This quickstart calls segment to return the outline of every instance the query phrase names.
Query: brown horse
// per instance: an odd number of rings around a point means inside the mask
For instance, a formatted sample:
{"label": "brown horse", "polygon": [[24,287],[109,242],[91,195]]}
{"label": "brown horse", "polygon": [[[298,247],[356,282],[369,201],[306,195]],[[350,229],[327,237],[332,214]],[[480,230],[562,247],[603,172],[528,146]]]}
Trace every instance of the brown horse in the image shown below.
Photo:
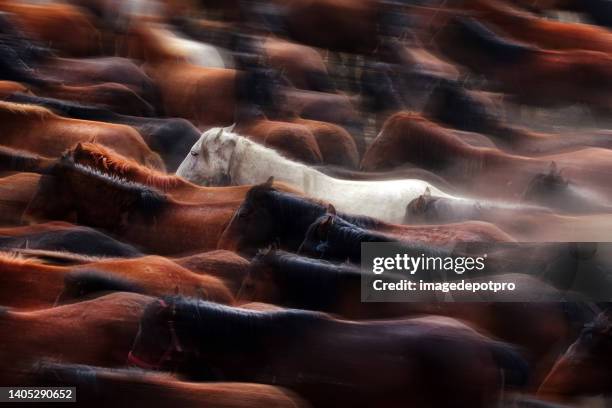
{"label": "brown horse", "polygon": [[77,407],[106,407],[110,404],[127,407],[137,401],[151,408],[172,408],[178,405],[185,408],[213,407],[220,408],[307,408],[308,404],[295,394],[282,388],[259,384],[243,383],[207,383],[185,382],[172,375],[150,372],[125,369],[111,369],[91,366],[42,363],[33,370],[30,378],[33,383],[48,386],[77,386],[78,393]]}
{"label": "brown horse", "polygon": [[[123,156],[108,148],[96,143],[79,143],[67,153],[76,163],[90,167],[106,174],[149,186],[159,190],[180,201],[196,203],[216,203],[243,200],[247,192],[252,186],[214,187],[203,187],[192,183],[178,176],[170,175],[145,167],[130,159]],[[298,193],[296,190],[281,182],[276,182],[275,187],[282,191]]]}
{"label": "brown horse", "polygon": [[12,13],[19,27],[26,33],[42,43],[50,46],[67,55],[82,56],[98,54],[101,50],[101,34],[94,26],[88,15],[84,13],[78,8],[72,5],[51,3],[47,4],[31,4],[10,0],[1,0],[0,5],[0,10]]}
{"label": "brown horse", "polygon": [[41,179],[40,175],[33,173],[16,173],[16,174],[0,178],[0,224],[4,226],[14,226],[22,224],[22,216],[29,203],[36,193],[38,183]]}
{"label": "brown horse", "polygon": [[108,146],[148,167],[164,169],[164,164],[159,155],[151,150],[137,131],[128,126],[66,118],[59,116],[44,108],[28,105],[24,105],[6,102],[0,102],[0,129],[3,135],[2,144],[9,147],[27,150],[48,157],[58,157],[67,149],[79,142],[95,141],[104,145]]}
{"label": "brown horse", "polygon": [[538,390],[538,396],[557,401],[570,402],[576,398],[601,395],[609,395],[612,391],[612,312],[608,309],[600,314],[593,322],[585,326],[584,330],[578,338],[559,359]]}
{"label": "brown horse", "polygon": [[596,51],[582,50],[547,50],[511,41],[500,36],[476,20],[469,18],[452,18],[436,37],[437,45],[446,56],[495,82],[496,89],[510,95],[515,102],[533,106],[556,107],[583,104],[589,106],[596,112],[609,115],[612,104],[612,55]]}
{"label": "brown horse", "polygon": [[134,293],[116,293],[88,301],[57,307],[33,311],[3,310],[0,314],[0,335],[3,346],[0,350],[0,380],[4,384],[22,385],[33,364],[44,358],[53,359],[58,362],[88,364],[104,366],[121,366],[125,364],[127,355],[138,329],[138,323],[146,306],[154,298]]}
{"label": "brown horse", "polygon": [[291,42],[277,37],[270,36],[265,39],[262,45],[263,51],[268,64],[278,70],[283,72],[292,85],[299,89],[303,89],[315,91],[330,91],[333,86],[324,60],[320,52],[316,49],[300,44]]}
{"label": "brown horse", "polygon": [[[345,404],[355,407],[448,407],[448,398],[452,395],[454,407],[485,407],[494,402],[501,387],[498,369],[503,371],[508,386],[519,385],[525,381],[526,367],[521,357],[508,345],[491,340],[458,321],[439,317],[426,317],[414,319],[358,322],[334,319],[324,314],[297,310],[257,311],[234,308],[181,298],[158,300],[149,306],[143,315],[138,336],[130,353],[130,360],[141,367],[177,370],[211,380],[254,381],[288,387],[318,407],[335,407]],[[372,353],[372,348],[382,351]]]}
{"label": "brown horse", "polygon": [[608,30],[593,25],[563,22],[537,17],[515,8],[504,1],[496,0],[468,0],[466,8],[475,10],[480,18],[497,26],[504,32],[521,41],[535,44],[546,49],[569,50],[585,50],[598,51],[606,53],[612,53],[612,33]]}
{"label": "brown horse", "polygon": [[288,31],[291,37],[301,43],[329,50],[353,53],[370,53],[377,46],[377,26],[381,4],[374,0],[365,0],[357,2],[346,0],[300,0],[285,3],[284,20]]}
{"label": "brown horse", "polygon": [[122,84],[118,83],[101,83],[90,85],[75,85],[51,84],[33,89],[36,95],[72,101],[107,109],[121,114],[148,117],[153,116],[156,109],[140,96],[137,92]]}
{"label": "brown horse", "polygon": [[198,274],[204,274],[216,277],[222,281],[234,296],[238,291],[249,269],[250,262],[233,252],[222,250],[214,250],[216,251],[205,252],[181,258],[175,258],[172,260],[184,268]]}
{"label": "brown horse", "polygon": [[270,120],[258,114],[257,117],[245,118],[240,118],[234,131],[265,146],[271,147],[290,159],[309,164],[320,164],[324,161],[315,136],[308,127],[297,123],[292,123]]}
{"label": "brown horse", "polygon": [[[584,205],[592,204],[607,207],[607,203],[612,197],[612,191],[607,182],[607,175],[612,173],[611,160],[612,150],[597,148],[590,148],[577,151],[537,157],[527,157],[508,154],[497,149],[474,147],[463,141],[453,133],[428,120],[417,114],[409,112],[400,112],[389,118],[381,132],[369,148],[362,160],[361,166],[364,171],[376,171],[387,170],[408,163],[432,171],[448,180],[468,189],[474,194],[485,197],[518,200],[536,175],[547,173],[552,163],[558,163],[552,167],[563,169],[563,181],[570,180],[579,187],[571,186],[570,190],[584,190]],[[555,204],[548,199],[547,205]]]}
{"label": "brown horse", "polygon": [[108,83],[121,84],[134,91],[148,102],[155,106],[159,103],[155,84],[136,63],[126,58],[117,57],[77,58],[47,58],[36,65],[36,72],[44,78],[54,81],[58,81],[67,85],[88,85]]}
{"label": "brown horse", "polygon": [[160,296],[180,293],[189,296],[207,299],[222,303],[233,303],[233,298],[223,283],[217,278],[201,274],[196,274],[163,257],[151,256],[141,258],[93,261],[69,267],[46,265],[38,262],[34,259],[28,259],[2,254],[0,260],[2,267],[2,287],[0,291],[0,303],[7,306],[32,309],[51,306],[57,302],[63,302],[96,292],[112,291],[117,288],[134,291],[153,296]]}
{"label": "brown horse", "polygon": [[183,254],[216,249],[218,241],[240,201],[230,201],[218,203],[193,204],[181,202],[166,196],[153,188],[101,173],[91,168],[76,163],[66,156],[52,171],[53,176],[41,182],[37,193],[26,211],[26,217],[30,219],[47,219],[64,220],[73,217],[81,224],[105,230],[125,241],[142,247],[149,252],[164,254]]}
{"label": "brown horse", "polygon": [[15,252],[19,253],[37,251],[36,257],[42,258],[45,250],[44,259],[56,262],[60,261],[64,264],[86,263],[91,262],[92,257],[105,258],[135,258],[144,256],[140,251],[101,232],[93,229],[64,222],[51,222],[14,227],[8,227],[0,228],[0,248],[8,252]]}
{"label": "brown horse", "polygon": [[237,105],[236,94],[236,82],[239,75],[237,71],[230,69],[207,68],[178,62],[165,62],[145,66],[146,73],[151,76],[159,88],[162,107],[167,116],[181,117],[189,120],[199,127],[228,126],[233,123],[235,110]]}
{"label": "brown horse", "polygon": [[22,172],[43,173],[49,169],[55,162],[55,160],[50,158],[41,156],[22,150],[9,148],[9,147],[0,146],[0,172]]}

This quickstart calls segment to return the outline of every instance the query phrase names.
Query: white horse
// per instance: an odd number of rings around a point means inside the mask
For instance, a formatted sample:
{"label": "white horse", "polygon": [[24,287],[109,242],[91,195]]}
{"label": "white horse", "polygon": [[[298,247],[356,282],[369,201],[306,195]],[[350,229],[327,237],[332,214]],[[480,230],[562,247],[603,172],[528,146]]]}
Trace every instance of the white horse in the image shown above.
{"label": "white horse", "polygon": [[453,198],[423,180],[411,179],[380,181],[351,181],[332,178],[307,166],[290,160],[280,155],[275,151],[230,131],[233,129],[213,128],[204,133],[178,168],[176,174],[197,184],[206,185],[221,185],[230,183],[235,185],[256,184],[265,182],[270,176],[299,188],[309,196],[329,202],[342,212],[374,217],[391,223],[402,223],[408,203],[420,196],[428,187],[434,196]]}
{"label": "white horse", "polygon": [[213,45],[188,38],[185,36],[176,32],[166,25],[156,24],[158,25],[151,25],[152,32],[157,36],[160,42],[171,49],[190,63],[198,66],[210,68],[234,68],[234,62],[229,52]]}

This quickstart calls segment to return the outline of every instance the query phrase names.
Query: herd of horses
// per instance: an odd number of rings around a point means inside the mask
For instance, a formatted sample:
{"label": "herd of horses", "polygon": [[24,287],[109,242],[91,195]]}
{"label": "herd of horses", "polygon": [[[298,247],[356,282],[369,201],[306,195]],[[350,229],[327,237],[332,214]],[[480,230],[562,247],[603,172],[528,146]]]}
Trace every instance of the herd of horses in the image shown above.
{"label": "herd of horses", "polygon": [[[612,239],[612,4],[611,0],[264,0],[0,0],[0,386],[75,386],[78,406],[261,408],[409,407],[413,408],[564,407],[603,407],[612,390],[612,254],[604,243]],[[414,291],[410,302],[362,303],[362,243],[390,243],[410,253],[438,257],[487,253],[487,274],[472,279],[518,283],[515,293],[488,293],[478,303],[459,294],[443,299],[431,292]]]}

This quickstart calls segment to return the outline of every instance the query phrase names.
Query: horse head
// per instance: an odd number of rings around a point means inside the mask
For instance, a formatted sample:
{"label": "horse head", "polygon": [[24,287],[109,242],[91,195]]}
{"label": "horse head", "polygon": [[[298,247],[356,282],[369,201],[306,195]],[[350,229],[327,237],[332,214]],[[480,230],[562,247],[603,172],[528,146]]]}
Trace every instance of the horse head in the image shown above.
{"label": "horse head", "polygon": [[214,186],[225,186],[231,183],[230,169],[231,169],[233,155],[238,141],[237,136],[223,128],[213,128],[203,133],[201,137],[194,145],[186,157],[178,168],[176,174],[196,184]]}
{"label": "horse head", "polygon": [[522,196],[523,201],[543,205],[547,205],[551,200],[555,200],[561,195],[565,194],[570,184],[569,180],[562,175],[562,170],[558,169],[556,162],[552,161],[550,165],[548,173],[539,173],[534,176],[529,183]]}
{"label": "horse head", "polygon": [[557,362],[540,387],[538,394],[544,396],[560,399],[568,399],[577,397],[610,393],[612,380],[612,309],[608,308],[607,310],[599,314],[593,322],[586,325],[577,340],[570,346],[566,352]]}
{"label": "horse head", "polygon": [[273,242],[277,239],[280,233],[277,222],[275,222],[276,215],[273,210],[275,206],[273,202],[274,198],[270,193],[275,191],[273,187],[273,177],[270,177],[267,182],[254,186],[248,191],[242,204],[237,210],[219,240],[218,247],[236,252],[252,254],[252,252]]}

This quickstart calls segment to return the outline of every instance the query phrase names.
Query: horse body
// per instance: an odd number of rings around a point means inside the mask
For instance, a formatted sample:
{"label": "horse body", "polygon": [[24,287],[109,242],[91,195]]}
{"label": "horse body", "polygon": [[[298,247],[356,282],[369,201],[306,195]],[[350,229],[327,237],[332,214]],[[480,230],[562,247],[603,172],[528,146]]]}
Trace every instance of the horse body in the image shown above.
{"label": "horse body", "polygon": [[[201,184],[228,177],[235,184],[257,184],[266,181],[270,176],[297,187],[307,195],[330,202],[341,211],[351,213],[375,217],[385,221],[398,223],[402,221],[405,205],[428,187],[432,189],[434,195],[449,196],[440,190],[421,180],[367,181],[357,181],[334,179],[306,166],[291,161],[282,157],[272,150],[251,142],[241,136],[219,129],[211,129],[203,134],[201,139],[192,147],[192,153],[188,155],[177,171],[178,175],[194,182]],[[205,157],[214,164],[208,167],[201,157]],[[224,149],[228,152],[215,153]]]}
{"label": "horse body", "polygon": [[[189,358],[190,364],[186,365],[177,360],[162,361],[160,369],[175,365],[181,371],[209,379],[220,378],[242,381],[256,380],[261,383],[271,383],[285,386],[297,392],[319,407],[334,407],[344,403],[359,407],[371,407],[374,403],[392,407],[410,406],[421,407],[448,407],[447,393],[451,393],[456,407],[484,407],[492,401],[490,391],[499,387],[495,368],[506,368],[518,383],[522,375],[522,360],[505,345],[492,341],[454,320],[434,317],[380,322],[359,322],[336,320],[317,313],[293,310],[264,312],[219,307],[208,303],[199,303],[177,299],[169,300],[152,305],[143,316],[140,333],[131,352],[132,361],[153,364],[167,345],[172,352],[176,350],[165,333],[152,342],[149,331],[167,327],[172,318],[177,338],[186,356],[198,355],[197,361]],[[426,386],[430,374],[437,389],[433,393]],[[421,369],[431,364],[441,368],[430,373]],[[467,377],[472,385],[476,382],[478,386],[462,386]],[[372,347],[379,351],[372,355]]]}
{"label": "horse body", "polygon": [[[38,192],[31,201],[25,213],[26,218],[38,220],[65,220],[75,216],[80,224],[103,229],[128,242],[142,247],[149,251],[161,254],[183,254],[216,249],[219,238],[240,202],[234,201],[198,204],[184,203],[163,195],[158,191],[149,187],[99,172],[92,168],[75,163],[72,158],[66,156],[54,167],[53,176],[40,184]],[[114,204],[100,205],[100,200],[112,200]]]}
{"label": "horse body", "polygon": [[102,260],[70,266],[55,266],[42,264],[34,260],[2,255],[1,263],[3,268],[1,300],[4,305],[28,309],[52,306],[55,303],[69,300],[80,296],[79,292],[82,288],[86,288],[91,276],[99,276],[99,280],[116,278],[131,285],[139,291],[152,296],[160,296],[183,292],[187,296],[200,297],[224,303],[233,303],[233,297],[218,278],[194,273],[165,258],[152,256],[128,259]]}
{"label": "horse body", "polygon": [[0,380],[5,384],[22,385],[34,364],[41,359],[54,359],[58,362],[88,364],[104,366],[122,366],[138,329],[138,322],[146,306],[153,298],[135,293],[116,293],[99,298],[74,304],[33,311],[9,311],[0,317],[3,347],[0,351]]}
{"label": "horse body", "polygon": [[[508,200],[519,200],[534,177],[550,168],[552,163],[563,169],[563,178],[565,183],[569,179],[578,186],[569,190],[581,190],[580,195],[567,190],[563,192],[566,201],[573,195],[571,206],[563,202],[555,202],[549,198],[544,204],[559,209],[571,207],[573,212],[600,211],[608,208],[612,191],[603,175],[612,173],[610,162],[612,155],[611,150],[599,148],[585,148],[581,150],[535,157],[528,157],[509,154],[497,149],[474,147],[463,141],[456,135],[417,114],[406,112],[399,112],[389,119],[362,159],[361,168],[367,171],[376,171],[387,170],[408,163],[424,168],[460,185],[474,195],[495,199]],[[499,189],[498,185],[504,185],[505,189]]]}
{"label": "horse body", "polygon": [[[286,250],[297,251],[311,225],[319,218],[326,215],[328,207],[322,203],[298,196],[279,192],[266,183],[252,188],[230,222],[219,241],[219,248],[231,250],[242,253],[251,253],[270,244],[277,244]],[[372,218],[347,214],[340,214],[341,218],[357,227],[384,235],[383,241],[400,240],[415,241],[433,245],[442,246],[464,241],[499,241],[504,242],[513,240],[506,234],[491,224],[479,222],[429,226],[412,226],[386,223]]]}
{"label": "horse body", "polygon": [[610,232],[611,225],[606,214],[578,215],[567,216],[555,213],[548,208],[526,204],[510,204],[499,202],[488,202],[470,201],[441,198],[435,198],[431,199],[425,194],[408,205],[404,222],[410,224],[434,224],[439,223],[444,224],[462,222],[473,220],[488,222],[497,225],[517,240],[521,242],[607,242],[612,236]]}
{"label": "horse body", "polygon": [[50,222],[39,224],[10,228],[0,228],[0,248],[8,251],[19,249],[47,251],[56,251],[87,256],[102,257],[134,258],[144,256],[135,248],[93,229],[64,222]]}
{"label": "horse body", "polygon": [[246,383],[199,383],[182,381],[170,374],[155,373],[131,369],[112,369],[82,365],[49,363],[42,363],[34,369],[32,375],[36,384],[44,384],[48,386],[76,386],[79,391],[79,406],[102,408],[112,405],[123,406],[131,405],[136,399],[140,403],[152,408],[172,408],[178,405],[185,408],[209,407],[222,408],[249,408],[258,407],[281,408],[309,408],[308,404],[299,397],[288,390],[267,385]]}
{"label": "horse body", "polygon": [[0,224],[7,226],[11,225],[13,226],[23,224],[22,216],[29,203],[34,196],[36,191],[36,187],[42,176],[32,173],[18,173],[12,175],[0,178]]}
{"label": "horse body", "polygon": [[[93,139],[100,143],[113,148],[119,152],[138,161],[150,167],[163,169],[164,165],[160,157],[150,149],[136,130],[128,126],[65,118],[57,115],[46,109],[34,106],[17,104],[6,102],[0,102],[1,127],[3,132],[2,144],[9,147],[20,149],[25,149],[44,156],[55,157],[62,155],[64,151],[79,142],[87,142]],[[44,127],[44,131],[40,131],[41,123]]]}

